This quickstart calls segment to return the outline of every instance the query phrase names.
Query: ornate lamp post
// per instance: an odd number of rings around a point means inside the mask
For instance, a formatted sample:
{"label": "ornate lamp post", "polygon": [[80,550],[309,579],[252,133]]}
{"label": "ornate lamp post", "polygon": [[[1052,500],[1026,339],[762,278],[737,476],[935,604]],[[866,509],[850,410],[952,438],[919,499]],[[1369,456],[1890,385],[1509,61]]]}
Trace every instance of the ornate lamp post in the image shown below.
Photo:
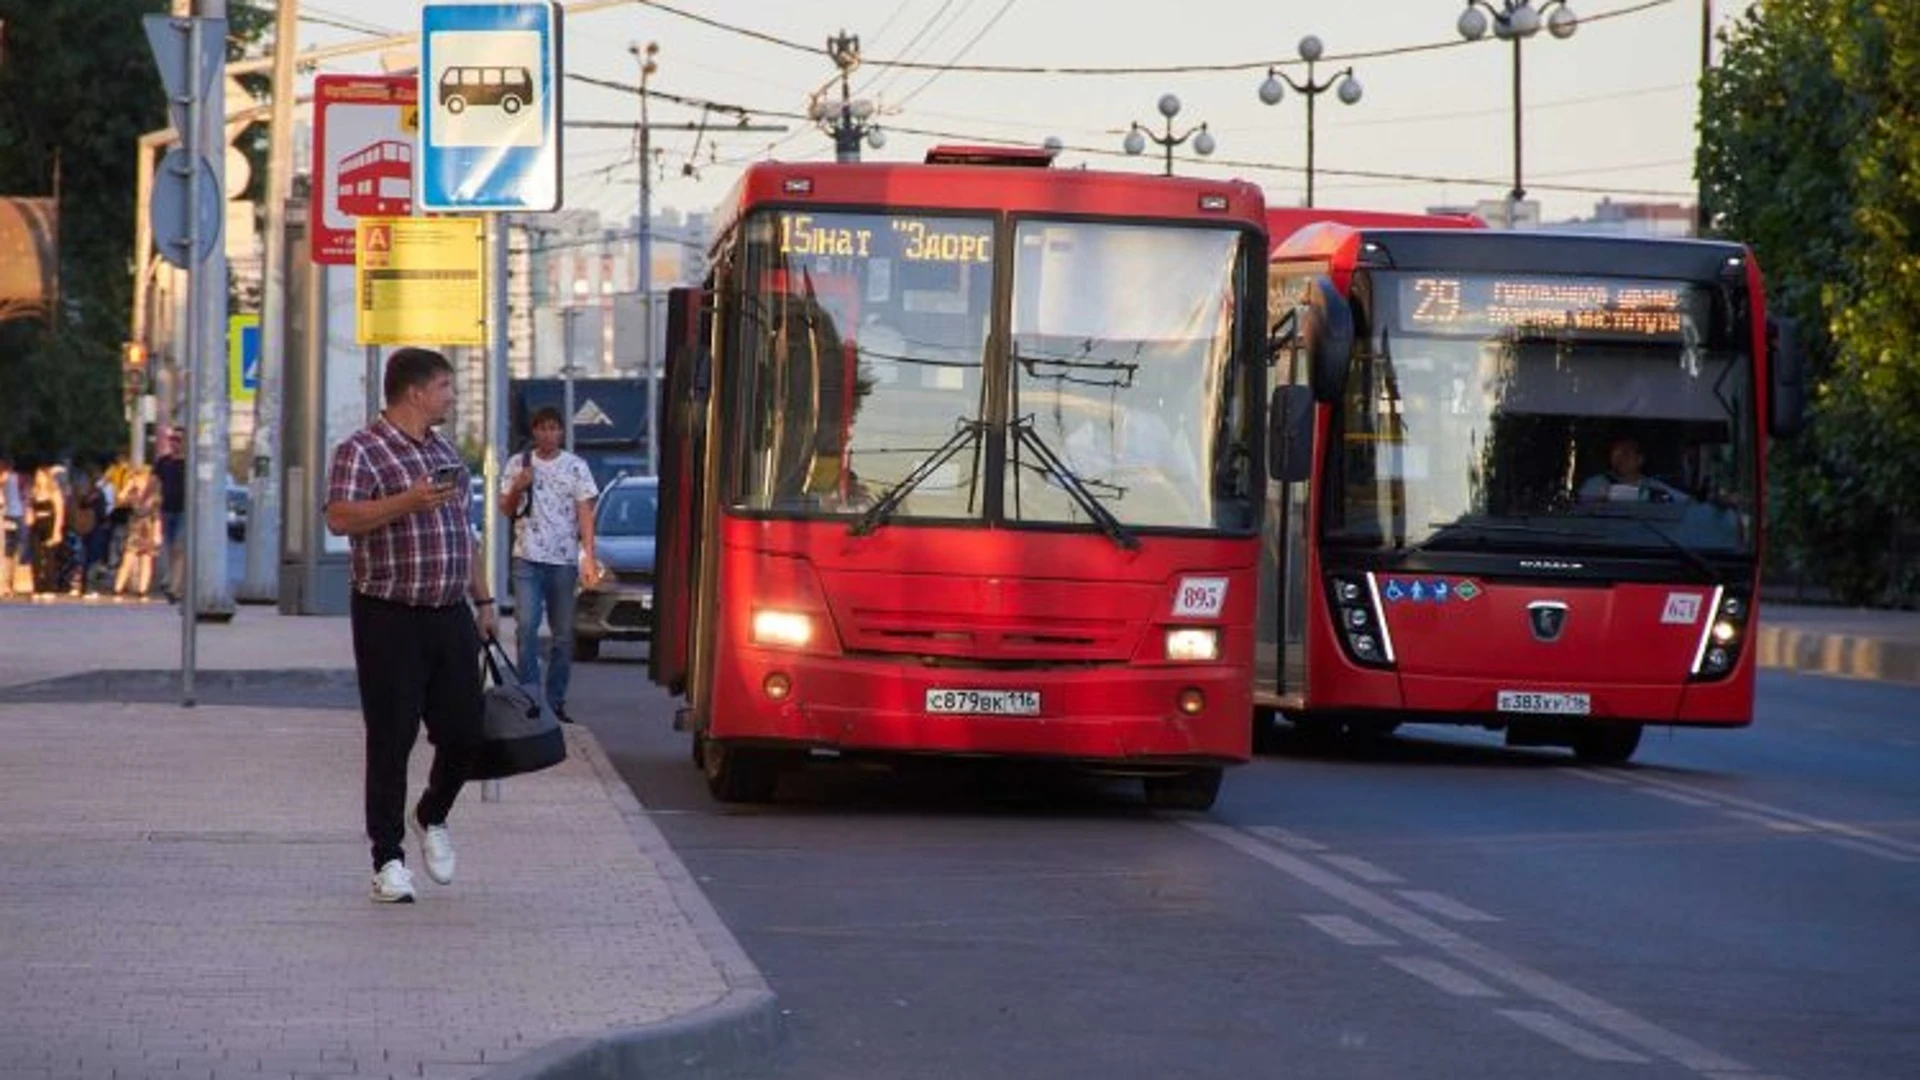
{"label": "ornate lamp post", "polygon": [[1513,185],[1509,195],[1509,227],[1513,226],[1525,194],[1522,177],[1522,42],[1537,34],[1543,24],[1556,39],[1570,38],[1578,29],[1578,17],[1565,0],[1546,0],[1536,8],[1530,0],[1467,0],[1466,8],[1457,21],[1457,30],[1466,40],[1479,40],[1488,32],[1490,19],[1495,37],[1512,41],[1513,155]]}
{"label": "ornate lamp post", "polygon": [[859,162],[862,140],[876,150],[885,146],[885,134],[872,119],[877,111],[873,101],[852,98],[849,75],[860,65],[860,43],[857,35],[849,35],[844,32],[828,39],[827,52],[839,70],[840,100],[837,104],[817,95],[809,105],[808,115],[823,131],[834,139],[837,162]]}
{"label": "ornate lamp post", "polygon": [[1165,175],[1173,176],[1173,150],[1192,138],[1194,151],[1202,157],[1211,155],[1216,148],[1216,143],[1204,122],[1177,136],[1173,132],[1174,117],[1181,111],[1181,103],[1176,95],[1167,92],[1158,99],[1158,110],[1165,120],[1165,134],[1154,134],[1137,122],[1132,123],[1123,144],[1127,154],[1138,155],[1144,153],[1149,140],[1163,148],[1165,155]]}
{"label": "ornate lamp post", "polygon": [[1267,78],[1258,89],[1259,100],[1270,106],[1276,105],[1283,99],[1285,86],[1305,98],[1307,119],[1306,188],[1305,206],[1314,207],[1315,123],[1315,100],[1321,94],[1333,88],[1342,104],[1351,105],[1360,102],[1363,91],[1350,66],[1323,82],[1315,82],[1314,66],[1324,53],[1323,42],[1316,35],[1307,35],[1298,43],[1298,55],[1308,64],[1305,84],[1299,83],[1274,68],[1270,68]]}

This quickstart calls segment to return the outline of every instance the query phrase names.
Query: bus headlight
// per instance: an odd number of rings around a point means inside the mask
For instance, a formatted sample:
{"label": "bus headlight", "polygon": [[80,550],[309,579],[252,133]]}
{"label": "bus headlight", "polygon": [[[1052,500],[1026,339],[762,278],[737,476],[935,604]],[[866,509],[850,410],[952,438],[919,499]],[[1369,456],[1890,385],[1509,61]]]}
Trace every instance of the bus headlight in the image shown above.
{"label": "bus headlight", "polygon": [[1337,631],[1350,658],[1361,665],[1380,668],[1391,668],[1395,662],[1391,637],[1382,615],[1375,581],[1371,575],[1337,574],[1329,577],[1328,586]]}
{"label": "bus headlight", "polygon": [[812,618],[804,614],[773,609],[764,609],[753,612],[751,632],[752,639],[756,644],[803,648],[811,641],[813,634]]}
{"label": "bus headlight", "polygon": [[1211,628],[1182,628],[1167,630],[1165,647],[1167,659],[1174,661],[1205,662],[1218,660],[1220,653],[1218,630]]}
{"label": "bus headlight", "polygon": [[1698,645],[1692,675],[1695,680],[1712,680],[1726,677],[1737,665],[1745,639],[1745,633],[1751,614],[1751,604],[1745,593],[1721,587],[1715,591],[1709,613],[1709,619]]}

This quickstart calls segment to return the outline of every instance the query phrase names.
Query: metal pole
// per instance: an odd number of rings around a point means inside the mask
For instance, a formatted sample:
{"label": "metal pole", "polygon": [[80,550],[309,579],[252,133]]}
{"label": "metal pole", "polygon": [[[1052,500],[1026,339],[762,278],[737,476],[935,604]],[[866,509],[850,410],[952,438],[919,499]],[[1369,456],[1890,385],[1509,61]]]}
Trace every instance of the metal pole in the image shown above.
{"label": "metal pole", "polygon": [[[227,544],[225,540],[225,494],[230,455],[227,344],[229,305],[229,267],[224,243],[215,243],[196,273],[196,301],[202,313],[193,359],[199,377],[195,436],[200,443],[200,458],[188,481],[189,509],[195,521],[192,573],[195,580],[195,617],[202,621],[228,621],[235,614]],[[213,50],[213,72],[201,74],[207,82],[202,111],[199,153],[210,169],[223,216],[227,204],[225,178],[226,144],[224,50]],[[209,30],[225,35],[228,0],[196,0],[199,16],[209,22]]]}
{"label": "metal pole", "polygon": [[1307,138],[1306,173],[1306,207],[1310,208],[1314,207],[1315,137],[1315,102],[1320,91],[1316,87],[1313,62],[1309,61],[1307,73],[1307,89],[1305,93],[1307,117],[1306,134]]}
{"label": "metal pole", "polygon": [[[183,708],[195,706],[196,624],[196,577],[195,568],[196,514],[191,512],[200,449],[198,434],[198,395],[202,388],[192,356],[200,346],[201,305],[196,301],[205,284],[197,271],[188,277],[186,310],[188,353],[185,359],[187,394],[186,410],[194,429],[185,441],[185,483],[189,507],[184,524],[185,559],[180,560],[182,582],[173,583],[180,594],[181,634],[181,692]],[[203,125],[201,54],[202,20],[190,17],[188,31],[188,132],[182,133],[187,165],[187,262],[197,268],[200,239],[200,174],[198,166]]]}
{"label": "metal pole", "polygon": [[266,212],[259,368],[252,439],[244,576],[238,599],[269,604],[277,598],[281,490],[278,464],[286,343],[286,204],[291,192],[298,0],[278,0],[276,13],[269,158],[266,191]]}
{"label": "metal pole", "polygon": [[383,377],[380,351],[378,345],[368,345],[365,349],[364,366],[366,421],[370,424],[377,419],[383,408]]}
{"label": "metal pole", "polygon": [[[1712,47],[1713,9],[1712,0],[1702,0],[1701,48],[1700,57],[1700,85],[1703,93],[1711,69]],[[1696,196],[1696,217],[1695,236],[1705,237],[1709,234],[1711,226],[1711,216],[1708,206],[1707,185],[1704,172],[1700,178]]]}
{"label": "metal pole", "polygon": [[652,266],[651,193],[652,177],[650,133],[647,95],[641,94],[640,165],[641,172],[638,235],[638,289],[642,306],[642,365],[646,402],[647,470],[650,475],[658,475],[658,384],[655,347],[655,325]]}
{"label": "metal pole", "polygon": [[576,304],[563,309],[564,336],[562,361],[564,446],[569,453],[573,452],[575,445],[575,369],[573,342],[579,308]]}
{"label": "metal pole", "polygon": [[1516,33],[1513,37],[1513,61],[1512,70],[1514,169],[1513,185],[1510,198],[1508,229],[1517,228],[1521,204],[1525,197],[1522,175],[1522,40]]}
{"label": "metal pole", "polygon": [[[507,578],[506,530],[495,494],[499,489],[508,448],[508,295],[508,230],[506,214],[489,215],[486,229],[490,252],[488,282],[490,292],[489,339],[486,374],[487,435],[484,468],[487,497],[482,500],[484,508],[483,556],[487,561],[488,595],[495,597],[497,605]],[[499,801],[500,783],[494,779],[482,783],[482,801]],[[516,620],[525,614],[516,610]]]}

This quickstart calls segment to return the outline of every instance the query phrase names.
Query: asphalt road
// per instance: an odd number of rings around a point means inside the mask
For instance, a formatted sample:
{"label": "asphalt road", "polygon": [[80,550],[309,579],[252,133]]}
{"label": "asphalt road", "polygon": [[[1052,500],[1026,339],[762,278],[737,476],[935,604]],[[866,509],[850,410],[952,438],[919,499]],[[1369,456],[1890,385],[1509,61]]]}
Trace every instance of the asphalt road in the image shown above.
{"label": "asphalt road", "polygon": [[777,1060],[741,1071],[741,1077],[1458,1077],[1484,1080],[1609,1077],[1834,1080],[1920,1076],[1920,688],[1764,675],[1758,723],[1744,732],[1649,734],[1633,767],[1592,770],[1553,750],[1508,750],[1487,734],[1415,727],[1388,742],[1327,752],[1296,746],[1232,772],[1211,815],[1150,814],[1131,788],[1048,773],[936,770],[891,775],[822,767],[785,786],[778,806],[735,809],[711,801],[633,647],[609,647],[607,661],[577,667],[572,711],[591,726],[788,1009],[789,1041]]}

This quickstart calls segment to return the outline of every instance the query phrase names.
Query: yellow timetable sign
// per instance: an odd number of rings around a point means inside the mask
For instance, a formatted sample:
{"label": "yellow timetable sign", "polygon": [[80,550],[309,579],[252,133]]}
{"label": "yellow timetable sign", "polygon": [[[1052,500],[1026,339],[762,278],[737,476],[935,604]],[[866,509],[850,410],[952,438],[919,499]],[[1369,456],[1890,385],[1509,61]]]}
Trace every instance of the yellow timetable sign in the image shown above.
{"label": "yellow timetable sign", "polygon": [[356,336],[360,344],[484,345],[485,289],[480,219],[474,218],[420,218],[358,217],[355,254]]}

